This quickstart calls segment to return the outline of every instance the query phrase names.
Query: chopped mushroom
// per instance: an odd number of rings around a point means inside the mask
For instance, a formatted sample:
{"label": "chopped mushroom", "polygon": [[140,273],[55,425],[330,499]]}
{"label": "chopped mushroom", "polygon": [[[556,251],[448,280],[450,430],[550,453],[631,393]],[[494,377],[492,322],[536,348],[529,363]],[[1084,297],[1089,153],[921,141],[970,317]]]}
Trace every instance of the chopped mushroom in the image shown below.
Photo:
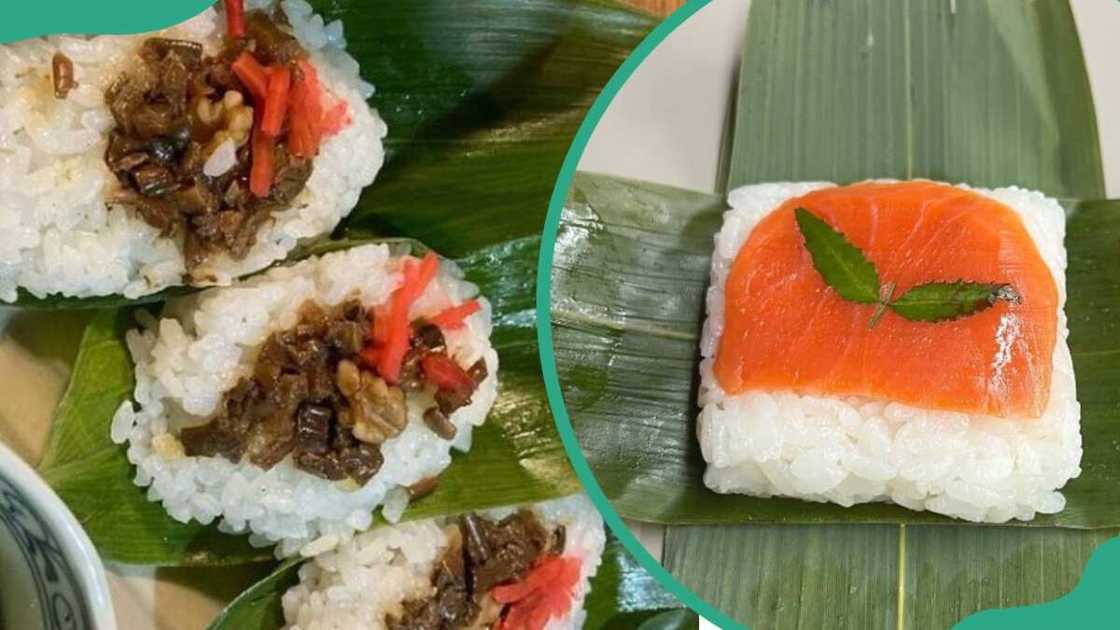
{"label": "chopped mushroom", "polygon": [[56,52],[52,58],[52,84],[55,98],[62,100],[67,98],[69,92],[77,86],[74,76],[74,69],[72,61],[63,52]]}
{"label": "chopped mushroom", "polygon": [[522,510],[498,522],[472,513],[459,518],[457,525],[444,529],[448,543],[430,578],[431,594],[404,601],[400,614],[389,614],[385,620],[388,630],[449,630],[455,628],[489,628],[502,617],[503,608],[489,593],[496,586],[523,579],[535,564],[556,553],[555,540],[564,538],[563,526],[549,532],[531,511]]}
{"label": "chopped mushroom", "polygon": [[[204,281],[208,274],[199,269],[211,257],[223,253],[236,260],[244,258],[255,243],[258,232],[275,211],[286,207],[304,188],[312,170],[311,160],[293,157],[282,134],[267,144],[267,152],[248,150],[262,103],[254,104],[231,66],[238,54],[259,54],[265,63],[294,64],[308,55],[299,42],[272,23],[272,17],[258,11],[247,15],[249,31],[246,39],[227,40],[224,51],[208,57],[199,42],[151,37],[139,49],[136,63],[107,89],[104,99],[116,123],[104,159],[125,191],[116,198],[167,237],[182,237],[186,267],[191,280]],[[250,195],[250,173],[260,171],[272,182],[265,194]],[[66,64],[55,58],[56,93],[65,86]]]}
{"label": "chopped mushroom", "polygon": [[424,421],[429,428],[441,438],[449,440],[454,438],[457,432],[456,426],[450,422],[446,415],[437,408],[428,408],[424,414]]}
{"label": "chopped mushroom", "polygon": [[[218,412],[205,425],[183,429],[179,436],[187,455],[221,456],[236,462],[243,457],[266,469],[290,456],[298,468],[328,480],[350,479],[364,485],[383,464],[380,445],[403,432],[409,421],[408,396],[417,396],[417,407],[428,406],[423,415],[423,423],[440,438],[451,441],[458,432],[442,407],[470,400],[472,389],[443,394],[424,372],[416,367],[412,389],[391,385],[372,370],[364,367],[363,354],[373,335],[369,311],[356,299],[349,299],[328,308],[309,300],[299,308],[299,320],[293,327],[272,333],[259,348],[252,373],[224,395]],[[449,361],[441,332],[420,326],[425,332],[414,339],[412,351],[420,357],[439,355],[441,363]],[[224,212],[204,215],[222,220]],[[149,159],[144,163],[160,167]],[[459,397],[449,403],[447,396]]]}

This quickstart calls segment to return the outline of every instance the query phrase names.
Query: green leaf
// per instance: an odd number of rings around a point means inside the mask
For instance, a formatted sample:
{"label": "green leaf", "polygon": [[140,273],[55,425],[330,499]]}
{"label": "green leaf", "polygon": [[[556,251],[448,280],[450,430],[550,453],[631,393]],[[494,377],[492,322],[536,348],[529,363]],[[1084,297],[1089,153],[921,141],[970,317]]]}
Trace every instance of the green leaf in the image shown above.
{"label": "green leaf", "polygon": [[[536,345],[534,299],[538,238],[556,173],[578,124],[604,83],[654,24],[652,17],[596,0],[543,0],[533,3],[487,0],[466,5],[448,0],[372,4],[355,0],[323,0],[314,3],[327,19],[343,18],[350,52],[359,60],[363,75],[378,87],[373,102],[389,125],[386,165],[332,241],[319,241],[292,255],[296,258],[365,241],[374,236],[404,237],[403,244],[415,245],[418,238],[445,255],[460,257],[469,279],[479,283],[494,305],[495,328],[492,339],[500,354],[502,393],[487,424],[476,432],[473,449],[444,472],[438,492],[417,502],[408,515],[413,518],[541,499],[578,489],[554,429],[543,389]],[[107,378],[92,359],[101,352],[126,361],[118,323],[103,319],[89,333],[91,363],[80,363],[58,418],[43,472],[80,518],[103,555],[115,560],[149,564],[241,562],[261,555],[236,538],[217,536],[211,528],[179,526],[130,483],[131,472],[121,448],[108,442],[110,412],[130,388],[123,362]],[[119,306],[129,302],[117,296],[87,301],[53,298],[35,301],[22,296],[20,305],[47,307]],[[77,393],[100,388],[106,397],[96,405]],[[184,292],[179,289],[152,299]]]}
{"label": "green leaf", "polygon": [[[584,603],[589,617],[583,627],[587,630],[696,630],[699,625],[698,617],[689,610],[681,608],[679,602],[642,569],[614,537],[609,537],[598,574],[591,580],[591,590]],[[223,610],[209,626],[207,630],[240,630],[244,628],[277,628],[283,626],[282,596],[287,589],[298,582],[299,560],[290,560],[280,564],[273,573],[250,588]]]}
{"label": "green leaf", "polygon": [[[1067,225],[1069,338],[1082,408],[1083,472],[1063,489],[1068,504],[1063,512],[997,528],[977,526],[886,504],[865,504],[850,508],[786,499],[713,494],[702,485],[704,466],[694,435],[699,337],[712,241],[724,205],[718,196],[583,173],[577,175],[563,214],[554,265],[552,310],[556,358],[565,401],[583,450],[613,506],[625,517],[671,524],[753,524],[727,527],[669,528],[665,565],[687,586],[734,617],[754,627],[793,628],[791,619],[820,619],[835,608],[857,620],[841,627],[882,627],[872,623],[861,625],[884,602],[898,601],[897,575],[852,574],[833,587],[803,580],[802,565],[838,577],[861,556],[892,557],[898,554],[897,526],[904,523],[913,545],[927,536],[953,539],[960,548],[949,562],[926,547],[906,552],[907,579],[916,581],[904,591],[908,627],[947,627],[948,621],[984,607],[1035,602],[1056,596],[1074,584],[1093,546],[1118,533],[1120,466],[1114,446],[1120,439],[1120,395],[1114,385],[1120,374],[1120,321],[1112,315],[1120,309],[1120,271],[1113,262],[1120,237],[1120,200],[1071,203]],[[787,559],[784,549],[800,539],[825,551]],[[961,590],[983,586],[983,596],[949,605]],[[710,551],[673,547],[683,533]],[[759,560],[758,549],[770,545],[776,561]],[[891,524],[879,538],[871,535],[877,524]],[[747,547],[741,557],[727,551]],[[832,587],[835,595],[819,595]]]}
{"label": "green leaf", "polygon": [[[109,425],[115,409],[130,396],[133,385],[131,361],[124,343],[124,331],[134,324],[130,310],[109,310],[99,313],[89,325],[82,340],[69,387],[55,419],[47,452],[39,470],[74,513],[104,557],[136,564],[177,565],[208,565],[242,563],[269,557],[271,550],[250,548],[245,537],[223,535],[212,526],[179,523],[168,517],[159,503],[146,501],[145,490],[133,485],[134,470],[125,457],[125,449],[109,440]],[[544,393],[536,344],[533,277],[539,249],[539,239],[530,237],[485,248],[458,261],[470,281],[478,283],[483,294],[491,299],[494,311],[493,343],[499,354],[501,393],[485,425],[475,431],[471,452],[455,458],[434,493],[418,501],[406,512],[406,518],[420,518],[516,503],[534,502],[575,492],[579,488],[555,430]]]}
{"label": "green leaf", "polygon": [[108,426],[114,412],[131,393],[133,385],[132,364],[122,336],[132,321],[131,310],[106,310],[98,313],[86,327],[73,368],[73,376],[55,417],[47,449],[39,469],[45,480],[66,503],[106,558],[128,562],[143,562],[150,557],[156,564],[170,556],[177,558],[176,564],[226,564],[248,562],[270,558],[270,551],[252,548],[245,538],[225,535],[196,523],[184,525],[167,516],[160,504],[147,502],[143,491],[132,483],[135,472],[125,456],[124,449],[109,440]]}
{"label": "green leaf", "polygon": [[641,627],[683,630],[697,627],[698,619],[691,611],[680,609],[681,604],[674,596],[668,593],[656,579],[645,571],[616,538],[608,532],[608,538],[601,565],[591,584],[591,591],[584,603],[588,615],[583,630],[608,630]]}
{"label": "green leaf", "polygon": [[[343,19],[349,51],[360,63],[362,76],[377,87],[371,102],[388,124],[385,166],[340,228],[377,236],[403,236],[423,241],[445,256],[459,257],[483,247],[540,233],[557,172],[579,123],[606,81],[657,21],[648,15],[602,0],[542,0],[530,3],[507,0],[486,0],[464,3],[453,0],[419,0],[412,2],[372,3],[361,0],[316,0],[311,3],[327,20]],[[134,301],[118,295],[87,299],[51,297],[39,300],[21,291],[18,305],[39,308],[96,308],[153,302],[191,290],[180,288]]]}
{"label": "green leaf", "polygon": [[751,525],[737,526],[669,528],[664,563],[673,574],[715,606],[753,628],[792,630],[802,628],[948,628],[975,611],[1049,601],[1064,595],[1076,586],[1090,555],[1098,545],[1116,535],[1115,529],[1092,531],[988,527],[845,525]]}
{"label": "green leaf", "polygon": [[[754,627],[770,630],[821,628],[895,628],[898,563],[898,527],[885,526],[798,526],[756,525],[748,526],[670,527],[665,540],[664,564],[675,576],[725,613]],[[932,625],[915,628],[946,628]]]}
{"label": "green leaf", "polygon": [[249,588],[227,605],[208,626],[208,630],[241,630],[245,628],[258,628],[262,629],[282,628],[285,624],[281,600],[285,592],[299,582],[298,570],[302,563],[302,559],[294,558],[280,563],[272,573]]}
{"label": "green leaf", "polygon": [[795,208],[795,220],[816,269],[828,284],[843,299],[858,303],[877,305],[868,325],[873,327],[888,307],[907,320],[923,322],[938,322],[952,320],[986,310],[999,301],[1021,303],[1021,298],[1011,285],[968,282],[961,280],[954,282],[931,282],[915,286],[893,301],[894,282],[881,287],[878,273],[873,263],[839,231],[806,209]]}
{"label": "green leaf", "polygon": [[955,282],[933,282],[914,286],[889,305],[891,309],[907,320],[923,322],[938,322],[951,320],[970,315],[988,309],[998,301],[1021,303],[1021,298],[1011,285],[1003,284],[991,284],[957,281]]}
{"label": "green leaf", "polygon": [[858,3],[766,0],[751,5],[739,82],[728,182],[729,190],[744,184],[779,181],[854,181],[870,178],[924,178],[989,187],[1020,185],[1060,198],[1099,199],[1105,194],[1095,110],[1076,27],[1067,1],[1029,0],[1023,2],[919,0],[870,0]]}
{"label": "green leaf", "polygon": [[[788,499],[713,494],[702,484],[704,465],[693,430],[699,342],[709,270],[711,244],[724,206],[717,196],[582,172],[577,175],[563,214],[554,263],[551,305],[557,365],[567,407],[583,449],[605,492],[623,516],[645,521],[676,524],[764,522],[813,523],[953,523],[948,517],[887,504],[862,504],[850,508]],[[1115,457],[1113,441],[1120,441],[1120,394],[1110,382],[1120,376],[1120,322],[1110,314],[1120,311],[1120,273],[1112,263],[1120,234],[1120,200],[1074,204],[1067,225],[1069,338],[1082,408],[1083,472],[1062,490],[1068,501],[1063,512],[1012,525],[1026,527],[1120,527],[1120,496],[1111,490],[1120,480],[1120,458]]]}
{"label": "green leaf", "polygon": [[388,123],[387,162],[377,181],[366,190],[347,225],[420,239],[445,255],[460,256],[479,246],[540,233],[556,174],[574,134],[603,85],[658,20],[618,4],[601,0],[542,0],[530,3],[507,0],[483,0],[467,3],[454,0],[371,4],[357,0],[322,0],[316,3],[329,16],[362,26],[347,30],[348,48],[361,62],[363,75],[378,87],[373,101]]}
{"label": "green leaf", "polygon": [[830,287],[846,300],[866,304],[873,304],[880,301],[880,280],[875,266],[843,234],[809,211],[798,207],[795,211],[796,223],[802,235],[815,267]]}

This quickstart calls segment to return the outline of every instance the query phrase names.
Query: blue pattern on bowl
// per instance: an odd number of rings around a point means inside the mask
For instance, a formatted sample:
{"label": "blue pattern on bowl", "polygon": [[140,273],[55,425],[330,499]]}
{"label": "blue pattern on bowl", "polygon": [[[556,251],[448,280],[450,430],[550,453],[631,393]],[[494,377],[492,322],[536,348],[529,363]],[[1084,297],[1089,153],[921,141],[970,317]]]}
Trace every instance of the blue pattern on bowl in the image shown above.
{"label": "blue pattern on bowl", "polygon": [[[45,520],[11,480],[0,473],[0,522],[17,544],[29,571],[34,580],[42,621],[41,627],[45,630],[91,630],[95,627],[74,570],[68,563],[58,539]],[[4,612],[0,610],[0,625],[4,625]]]}

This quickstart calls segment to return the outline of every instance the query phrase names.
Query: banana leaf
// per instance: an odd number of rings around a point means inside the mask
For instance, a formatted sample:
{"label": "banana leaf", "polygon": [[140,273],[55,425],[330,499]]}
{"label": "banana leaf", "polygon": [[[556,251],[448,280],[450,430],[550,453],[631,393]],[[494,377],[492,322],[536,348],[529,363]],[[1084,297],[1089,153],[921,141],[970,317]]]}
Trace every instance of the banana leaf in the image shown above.
{"label": "banana leaf", "polygon": [[[312,0],[312,5],[326,20],[343,19],[349,52],[360,62],[362,76],[377,88],[370,102],[387,122],[386,164],[334,236],[345,239],[348,232],[419,239],[446,256],[459,257],[483,247],[540,233],[556,174],[576,129],[604,84],[656,21],[647,15],[605,0],[484,0],[468,3],[445,0],[375,3],[358,0]],[[22,290],[17,305],[29,308],[99,308],[154,301],[190,290],[181,288],[132,302],[119,295],[82,299],[54,295],[38,299]]]}
{"label": "banana leaf", "polygon": [[[619,542],[611,537],[608,541],[600,568],[591,582],[591,589],[584,603],[588,616],[584,628],[588,630],[628,630],[638,628],[645,630],[696,630],[699,626],[698,617],[690,611],[680,608],[679,602],[638,566],[636,561],[628,554]],[[273,573],[248,589],[221,612],[208,628],[212,630],[238,630],[244,628],[280,628],[283,624],[282,597],[284,592],[299,581],[298,572],[300,560],[289,560],[279,565]]]}

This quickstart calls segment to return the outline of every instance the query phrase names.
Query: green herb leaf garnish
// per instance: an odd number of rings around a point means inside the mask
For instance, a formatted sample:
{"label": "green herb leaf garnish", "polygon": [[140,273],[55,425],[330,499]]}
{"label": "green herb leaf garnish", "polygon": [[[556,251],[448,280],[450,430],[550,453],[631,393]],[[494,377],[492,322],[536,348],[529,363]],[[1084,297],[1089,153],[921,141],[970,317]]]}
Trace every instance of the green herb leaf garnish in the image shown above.
{"label": "green herb leaf garnish", "polygon": [[955,282],[935,282],[914,286],[889,305],[894,312],[911,321],[937,322],[951,320],[974,314],[989,308],[999,301],[1006,301],[1018,304],[1022,299],[1012,286],[1007,284],[992,284],[957,281]]}
{"label": "green herb leaf garnish", "polygon": [[804,208],[797,208],[795,212],[797,225],[802,234],[815,267],[829,285],[844,299],[862,304],[874,304],[880,302],[880,282],[877,270],[858,248],[848,241],[844,235]]}
{"label": "green herb leaf garnish", "polygon": [[804,208],[796,208],[795,213],[796,221],[816,269],[824,279],[843,299],[862,304],[875,304],[876,308],[869,321],[869,327],[874,327],[888,308],[907,320],[922,322],[941,322],[968,316],[989,308],[1000,300],[1016,304],[1023,302],[1020,294],[1009,284],[980,283],[961,280],[950,282],[932,282],[914,286],[896,299],[892,298],[896,283],[888,282],[880,287],[879,274],[873,263],[840,232]]}

